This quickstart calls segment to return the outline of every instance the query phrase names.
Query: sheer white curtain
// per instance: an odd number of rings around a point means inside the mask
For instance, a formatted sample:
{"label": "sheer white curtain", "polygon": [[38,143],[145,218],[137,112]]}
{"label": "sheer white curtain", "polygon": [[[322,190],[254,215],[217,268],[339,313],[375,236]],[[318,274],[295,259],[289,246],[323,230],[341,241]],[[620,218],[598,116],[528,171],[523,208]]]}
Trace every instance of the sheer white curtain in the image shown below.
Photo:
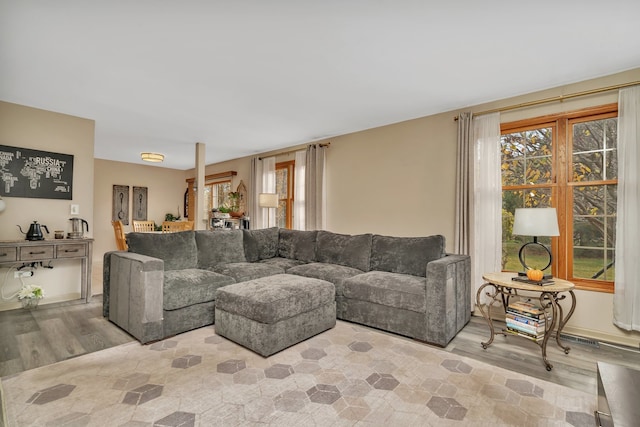
{"label": "sheer white curtain", "polygon": [[[473,189],[472,200],[473,212],[471,220],[471,236],[472,288],[474,290],[473,301],[479,287],[485,283],[482,277],[482,273],[501,271],[502,235],[502,198],[500,148],[500,113],[493,113],[474,117],[473,122],[474,156],[473,161]],[[487,303],[487,298],[482,296],[481,303]]]}
{"label": "sheer white curtain", "polygon": [[640,263],[636,260],[640,250],[640,233],[638,227],[640,196],[640,150],[638,146],[640,142],[640,86],[634,86],[629,88],[621,89],[619,93],[618,126],[618,177],[615,267],[615,288],[613,314],[614,324],[622,329],[640,331]]}
{"label": "sheer white curtain", "polygon": [[[260,193],[276,193],[276,184],[275,161],[275,156],[262,158],[262,184]],[[256,228],[264,228],[273,227],[277,225],[276,212],[276,208],[260,208],[263,212],[261,226]]]}
{"label": "sheer white curtain", "polygon": [[306,221],[305,212],[305,188],[306,152],[305,150],[295,151],[295,162],[294,181],[295,185],[294,190],[293,221],[293,228],[297,230],[306,230],[305,219]]}
{"label": "sheer white curtain", "polygon": [[306,152],[305,189],[305,230],[321,230],[325,229],[326,217],[326,203],[325,166],[325,157],[326,147],[320,144],[313,144],[308,147]]}

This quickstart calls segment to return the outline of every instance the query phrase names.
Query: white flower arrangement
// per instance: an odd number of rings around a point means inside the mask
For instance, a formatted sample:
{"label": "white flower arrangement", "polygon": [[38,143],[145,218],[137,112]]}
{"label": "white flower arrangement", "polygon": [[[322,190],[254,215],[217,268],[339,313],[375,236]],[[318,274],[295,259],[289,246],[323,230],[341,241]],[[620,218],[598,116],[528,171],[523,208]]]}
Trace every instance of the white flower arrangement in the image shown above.
{"label": "white flower arrangement", "polygon": [[31,285],[24,285],[18,293],[18,299],[21,300],[27,299],[30,300],[36,300],[44,298],[44,293],[43,289],[39,286],[30,284]]}

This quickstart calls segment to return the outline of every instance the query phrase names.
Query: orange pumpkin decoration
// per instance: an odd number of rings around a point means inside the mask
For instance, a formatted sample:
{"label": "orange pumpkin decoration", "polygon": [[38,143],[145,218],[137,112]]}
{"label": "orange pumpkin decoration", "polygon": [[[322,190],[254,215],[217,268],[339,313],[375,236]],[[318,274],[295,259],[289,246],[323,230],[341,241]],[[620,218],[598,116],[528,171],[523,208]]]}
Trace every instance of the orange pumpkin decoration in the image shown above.
{"label": "orange pumpkin decoration", "polygon": [[527,276],[529,280],[536,281],[540,281],[543,279],[544,275],[543,271],[536,269],[529,269],[527,272]]}

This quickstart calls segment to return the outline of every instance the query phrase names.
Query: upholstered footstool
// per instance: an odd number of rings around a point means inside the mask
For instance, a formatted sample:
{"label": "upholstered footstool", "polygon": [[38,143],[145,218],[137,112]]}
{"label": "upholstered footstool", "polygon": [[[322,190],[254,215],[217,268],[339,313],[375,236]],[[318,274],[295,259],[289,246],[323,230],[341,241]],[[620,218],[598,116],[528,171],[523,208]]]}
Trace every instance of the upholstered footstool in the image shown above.
{"label": "upholstered footstool", "polygon": [[216,333],[252,350],[261,355],[266,357],[335,326],[336,320],[335,287],[332,283],[318,279],[285,274],[278,274],[222,287],[216,291],[215,308],[215,329]]}

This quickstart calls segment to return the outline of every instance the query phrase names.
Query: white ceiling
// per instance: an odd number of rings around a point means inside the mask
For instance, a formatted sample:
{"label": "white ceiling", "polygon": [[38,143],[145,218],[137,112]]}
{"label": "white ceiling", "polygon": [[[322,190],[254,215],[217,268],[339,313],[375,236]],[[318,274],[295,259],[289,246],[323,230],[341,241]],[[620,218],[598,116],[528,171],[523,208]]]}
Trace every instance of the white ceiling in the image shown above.
{"label": "white ceiling", "polygon": [[0,0],[0,100],[95,119],[95,158],[140,163],[140,151],[152,151],[167,154],[162,166],[186,170],[194,166],[195,142],[206,143],[208,164],[441,112],[640,67],[640,0],[543,0],[425,1],[393,0],[93,0]]}

